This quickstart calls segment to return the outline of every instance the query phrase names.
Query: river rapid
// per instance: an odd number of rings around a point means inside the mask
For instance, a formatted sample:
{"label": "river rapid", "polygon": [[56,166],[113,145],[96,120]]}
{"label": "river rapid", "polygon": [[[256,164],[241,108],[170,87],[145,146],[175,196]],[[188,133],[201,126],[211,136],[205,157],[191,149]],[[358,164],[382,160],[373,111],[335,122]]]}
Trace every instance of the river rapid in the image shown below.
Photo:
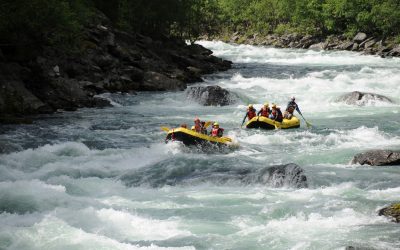
{"label": "river rapid", "polygon": [[[400,149],[400,58],[386,59],[349,52],[335,52],[270,48],[203,41],[199,43],[214,51],[215,55],[235,62],[231,70],[207,76],[201,85],[217,84],[237,94],[241,99],[233,105],[222,107],[204,107],[187,98],[184,92],[139,93],[135,95],[109,94],[103,96],[113,101],[114,107],[102,109],[86,109],[38,117],[29,125],[0,125],[0,249],[245,249],[343,249],[347,246],[361,246],[379,249],[400,249],[400,227],[386,218],[377,215],[377,211],[386,205],[400,201],[400,168],[395,166],[387,167],[371,167],[348,164],[354,155],[369,149]],[[187,148],[177,143],[164,144],[165,132],[160,130],[160,126],[175,127],[182,123],[191,124],[196,115],[203,120],[218,121],[225,130],[241,146],[234,150],[203,152],[195,148]],[[301,128],[287,131],[268,131],[239,129],[247,104],[254,103],[257,111],[266,100],[284,106],[293,94],[306,119],[312,123],[312,129],[308,129],[302,120]],[[240,183],[220,169],[258,168],[294,162],[304,169],[308,180],[308,188],[296,189],[290,187],[274,188],[267,185]],[[335,101],[340,95],[356,90],[386,95],[394,100],[395,104],[372,102],[363,107],[346,105]],[[189,171],[212,178],[187,178]]]}

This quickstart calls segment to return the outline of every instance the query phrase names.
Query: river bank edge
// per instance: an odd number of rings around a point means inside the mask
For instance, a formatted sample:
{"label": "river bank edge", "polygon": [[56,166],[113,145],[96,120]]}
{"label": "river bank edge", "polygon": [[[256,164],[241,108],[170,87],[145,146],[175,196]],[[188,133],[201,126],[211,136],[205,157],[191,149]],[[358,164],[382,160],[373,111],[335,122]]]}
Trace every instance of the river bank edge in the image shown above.
{"label": "river bank edge", "polygon": [[359,52],[365,55],[377,55],[384,58],[387,57],[400,57],[400,43],[394,38],[382,38],[367,34],[363,32],[358,32],[354,37],[349,38],[344,35],[331,35],[326,37],[313,35],[304,35],[297,33],[289,33],[281,35],[275,34],[264,35],[262,34],[236,31],[231,33],[223,33],[215,35],[203,35],[201,39],[210,41],[213,40],[217,40],[229,43],[264,46],[269,46],[277,48],[292,48],[303,49],[326,50],[339,50]]}
{"label": "river bank edge", "polygon": [[72,51],[68,51],[52,46],[43,46],[39,47],[31,46],[20,47],[17,45],[5,48],[0,46],[0,124],[6,124],[31,123],[34,115],[77,110],[78,108],[111,106],[109,101],[100,97],[100,94],[117,92],[134,94],[139,91],[173,91],[184,90],[190,83],[202,82],[202,76],[216,72],[230,69],[232,62],[213,56],[212,51],[194,43],[188,44],[182,39],[166,37],[160,34],[152,37],[136,33],[129,33],[115,28],[107,17],[99,12],[84,29],[84,35],[79,44],[79,49]]}

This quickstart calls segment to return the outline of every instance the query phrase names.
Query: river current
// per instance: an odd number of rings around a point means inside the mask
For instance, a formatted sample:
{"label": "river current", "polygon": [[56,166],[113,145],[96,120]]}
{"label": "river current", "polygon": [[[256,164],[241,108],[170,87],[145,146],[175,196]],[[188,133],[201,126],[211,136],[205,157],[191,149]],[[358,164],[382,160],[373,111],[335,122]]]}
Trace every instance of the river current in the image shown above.
{"label": "river current", "polygon": [[[101,109],[83,109],[35,118],[33,125],[0,125],[0,249],[225,249],[343,249],[347,246],[371,247],[375,249],[400,249],[400,227],[387,218],[376,215],[379,209],[394,202],[400,202],[400,170],[399,166],[377,167],[353,165],[349,163],[354,155],[369,149],[400,149],[400,58],[386,59],[349,52],[335,52],[271,48],[200,41],[216,55],[234,62],[232,70],[205,76],[202,85],[218,85],[235,93],[240,97],[237,103],[223,107],[205,107],[187,98],[184,92],[139,93],[135,95],[109,94],[103,96],[113,101],[113,107]],[[241,146],[234,150],[208,152],[187,148],[177,143],[165,144],[161,126],[175,127],[182,123],[191,124],[196,116],[204,120],[218,121],[225,130],[225,134],[234,138]],[[304,116],[314,126],[308,130],[303,121],[300,129],[269,131],[240,129],[247,104],[254,103],[257,111],[266,100],[284,106],[294,94]],[[304,169],[308,180],[308,188],[296,189],[290,187],[274,188],[267,185],[240,183],[220,169],[258,168],[294,162]],[[385,95],[394,100],[395,104],[371,102],[364,106],[352,106],[336,102],[340,95],[357,90]],[[204,175],[212,178],[185,178],[189,168],[198,177]]]}

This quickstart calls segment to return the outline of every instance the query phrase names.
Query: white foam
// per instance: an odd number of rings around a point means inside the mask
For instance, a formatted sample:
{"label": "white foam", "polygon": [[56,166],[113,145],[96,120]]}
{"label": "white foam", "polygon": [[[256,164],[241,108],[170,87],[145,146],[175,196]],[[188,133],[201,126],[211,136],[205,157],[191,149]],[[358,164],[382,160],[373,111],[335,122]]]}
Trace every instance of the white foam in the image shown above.
{"label": "white foam", "polygon": [[180,224],[179,220],[172,218],[165,220],[160,220],[143,217],[125,212],[112,209],[101,209],[95,213],[101,221],[104,230],[109,233],[115,234],[119,237],[138,240],[164,240],[176,237],[184,237],[192,235],[189,231],[180,228]]}
{"label": "white foam", "polygon": [[13,244],[9,249],[49,249],[58,248],[62,246],[66,249],[106,249],[137,250],[170,249],[193,249],[195,248],[190,246],[186,247],[160,247],[154,244],[147,246],[134,245],[118,241],[100,234],[86,232],[81,229],[72,227],[63,221],[51,215],[44,218],[41,222],[37,223],[31,228],[21,228],[13,233],[16,239]]}

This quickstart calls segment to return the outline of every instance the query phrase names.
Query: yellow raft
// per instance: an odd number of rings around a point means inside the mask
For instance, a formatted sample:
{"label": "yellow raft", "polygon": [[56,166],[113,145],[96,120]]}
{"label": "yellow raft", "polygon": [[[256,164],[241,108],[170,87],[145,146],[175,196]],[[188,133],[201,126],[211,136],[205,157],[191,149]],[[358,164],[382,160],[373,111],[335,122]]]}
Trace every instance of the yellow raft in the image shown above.
{"label": "yellow raft", "polygon": [[267,118],[263,116],[256,116],[246,123],[246,128],[260,128],[270,130],[278,128],[278,129],[282,129],[299,128],[300,126],[300,120],[295,116],[293,116],[290,120],[286,119],[283,119],[282,123],[278,122],[275,122],[274,120]]}
{"label": "yellow raft", "polygon": [[184,143],[186,145],[205,145],[209,143],[220,146],[221,145],[232,145],[232,139],[228,137],[214,137],[196,132],[185,128],[176,128],[168,131],[167,138],[166,136],[166,141],[180,141]]}

